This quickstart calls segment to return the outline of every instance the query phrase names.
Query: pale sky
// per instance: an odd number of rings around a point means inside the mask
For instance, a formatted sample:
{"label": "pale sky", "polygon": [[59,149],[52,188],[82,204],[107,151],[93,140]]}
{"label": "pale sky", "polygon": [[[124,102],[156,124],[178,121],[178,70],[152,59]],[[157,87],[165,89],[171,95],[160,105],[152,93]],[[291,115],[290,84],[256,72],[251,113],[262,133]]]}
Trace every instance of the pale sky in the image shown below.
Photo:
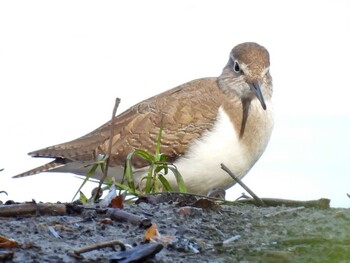
{"label": "pale sky", "polygon": [[[350,50],[350,1],[345,1],[183,1],[0,1],[0,90],[1,94],[0,113],[0,168],[6,168],[0,174],[0,189],[8,192],[9,196],[0,195],[0,200],[12,199],[19,201],[35,199],[39,201],[70,201],[82,181],[69,174],[52,174],[46,173],[22,179],[14,179],[10,177],[50,160],[30,158],[26,153],[48,146],[74,139],[94,129],[110,118],[116,96],[121,98],[119,113],[141,100],[196,78],[218,76],[225,65],[231,48],[237,44],[248,41],[258,42],[269,50],[274,88],[275,128],[269,145],[263,156],[243,180],[258,196],[307,200],[325,197],[332,199],[332,205],[348,207],[350,202],[345,193],[350,193],[349,143],[350,123],[349,88]],[[229,198],[234,199],[243,191],[238,185],[229,190]],[[87,194],[94,185],[83,189]]]}

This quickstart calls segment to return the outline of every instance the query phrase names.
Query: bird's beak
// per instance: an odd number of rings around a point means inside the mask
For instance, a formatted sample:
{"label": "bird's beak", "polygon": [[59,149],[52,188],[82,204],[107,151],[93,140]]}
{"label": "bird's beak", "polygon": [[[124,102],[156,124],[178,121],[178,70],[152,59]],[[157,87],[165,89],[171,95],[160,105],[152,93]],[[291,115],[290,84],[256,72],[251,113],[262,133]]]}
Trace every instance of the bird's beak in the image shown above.
{"label": "bird's beak", "polygon": [[260,102],[263,109],[266,110],[266,105],[261,91],[260,84],[256,81],[252,81],[252,83],[250,85],[251,90],[252,90]]}

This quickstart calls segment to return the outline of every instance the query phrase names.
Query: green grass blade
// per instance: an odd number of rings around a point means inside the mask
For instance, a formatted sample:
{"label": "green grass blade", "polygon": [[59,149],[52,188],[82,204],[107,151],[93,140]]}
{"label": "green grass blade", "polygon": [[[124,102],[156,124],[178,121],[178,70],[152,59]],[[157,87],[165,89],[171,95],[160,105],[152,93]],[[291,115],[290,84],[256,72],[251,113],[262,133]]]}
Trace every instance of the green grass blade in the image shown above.
{"label": "green grass blade", "polygon": [[132,168],[131,159],[134,153],[129,153],[127,157],[124,171],[124,176],[122,181],[121,184],[123,184],[124,177],[126,179],[129,189],[130,192],[135,193],[136,191],[136,190],[135,184],[133,178],[133,173]]}
{"label": "green grass blade", "polygon": [[163,163],[167,163],[167,157],[164,153],[160,153],[160,155],[159,162]]}
{"label": "green grass blade", "polygon": [[147,152],[146,151],[137,149],[138,150],[136,150],[131,154],[135,155],[135,154],[146,160],[150,163],[153,163],[155,161],[153,156]]}
{"label": "green grass blade", "polygon": [[160,182],[161,182],[163,186],[166,191],[173,191],[173,190],[170,184],[166,178],[165,179],[164,175],[160,174],[158,174],[158,178]]}
{"label": "green grass blade", "polygon": [[151,193],[153,186],[153,163],[149,168],[147,174],[147,176],[143,178],[147,179],[146,180],[145,192],[148,194],[149,193]]}
{"label": "green grass blade", "polygon": [[165,168],[167,168],[167,164],[161,163],[155,163],[155,166],[154,173],[157,174],[164,170],[164,173],[167,169]]}
{"label": "green grass blade", "polygon": [[81,190],[85,184],[95,173],[98,167],[101,166],[102,168],[103,164],[104,163],[98,163],[100,162],[96,163],[95,163],[89,171],[85,177],[85,178],[83,182],[73,197],[72,201],[74,201],[75,197],[81,192]]}
{"label": "green grass blade", "polygon": [[187,191],[187,189],[184,181],[182,176],[179,171],[178,171],[176,167],[170,166],[167,167],[173,172],[173,173],[176,179],[178,187],[180,192],[186,193]]}
{"label": "green grass blade", "polygon": [[88,201],[87,197],[85,195],[81,190],[79,193],[79,200],[84,204],[86,204]]}
{"label": "green grass blade", "polygon": [[115,182],[116,188],[119,190],[126,191],[131,194],[136,194],[136,195],[140,193],[137,191],[133,192],[133,189],[132,189],[126,185],[119,183]]}
{"label": "green grass blade", "polygon": [[158,134],[156,148],[154,159],[156,159],[153,161],[158,162],[159,162],[161,157],[160,155],[162,154],[160,154],[161,140],[163,128],[161,124],[161,126]]}

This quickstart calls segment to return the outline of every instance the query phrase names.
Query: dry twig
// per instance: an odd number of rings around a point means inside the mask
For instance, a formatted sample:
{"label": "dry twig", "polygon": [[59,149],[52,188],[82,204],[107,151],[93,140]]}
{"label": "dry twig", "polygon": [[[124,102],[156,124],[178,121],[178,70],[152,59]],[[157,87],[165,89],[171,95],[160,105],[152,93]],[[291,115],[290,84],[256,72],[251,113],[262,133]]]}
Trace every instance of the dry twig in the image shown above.
{"label": "dry twig", "polygon": [[263,217],[266,217],[267,218],[276,216],[289,213],[294,213],[294,212],[303,210],[306,208],[303,206],[299,206],[301,207],[294,207],[282,210],[283,211],[278,211],[268,214],[267,214]]}
{"label": "dry twig", "polygon": [[0,217],[5,217],[29,215],[62,215],[66,214],[66,205],[62,204],[44,204],[36,203],[31,203],[18,204],[10,205],[4,205],[0,206]]}
{"label": "dry twig", "polygon": [[[120,98],[116,98],[115,103],[112,114],[110,131],[110,135],[108,147],[107,157],[105,163],[104,175],[101,179],[99,183],[99,185],[96,191],[96,195],[101,191],[101,187],[107,176],[110,158],[111,154],[113,138],[114,128],[114,118],[115,116],[120,103]],[[96,197],[93,198],[96,199]]]}
{"label": "dry twig", "polygon": [[112,219],[118,221],[124,221],[147,228],[151,226],[152,225],[151,220],[145,217],[135,215],[122,210],[117,208],[109,208],[108,211],[108,216]]}
{"label": "dry twig", "polygon": [[77,249],[68,253],[69,255],[78,258],[83,258],[81,254],[84,253],[94,250],[95,250],[107,247],[112,247],[114,250],[114,246],[117,245],[119,245],[122,251],[125,251],[126,249],[125,244],[122,242],[118,240],[115,240],[111,241],[95,244],[83,247],[79,249]]}
{"label": "dry twig", "polygon": [[264,202],[251,190],[237,177],[235,176],[229,168],[222,163],[221,164],[221,168],[225,171],[239,184],[253,197],[256,202],[257,205],[261,206],[265,206]]}
{"label": "dry twig", "polygon": [[[262,199],[266,206],[283,206],[281,205],[288,207],[302,207],[311,208],[309,207],[325,209],[330,208],[330,199],[323,198],[316,200],[301,201],[297,200],[280,199],[274,198],[262,198]],[[240,203],[244,203],[257,205],[256,200],[252,199],[241,199],[236,202]]]}

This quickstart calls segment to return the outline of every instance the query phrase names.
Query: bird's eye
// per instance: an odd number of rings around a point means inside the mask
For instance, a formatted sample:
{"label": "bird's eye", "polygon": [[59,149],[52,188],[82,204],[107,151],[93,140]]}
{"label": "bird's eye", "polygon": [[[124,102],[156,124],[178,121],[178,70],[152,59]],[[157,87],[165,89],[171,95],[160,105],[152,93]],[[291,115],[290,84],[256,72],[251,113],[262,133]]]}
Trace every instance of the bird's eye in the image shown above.
{"label": "bird's eye", "polygon": [[239,73],[241,70],[238,62],[236,61],[234,61],[233,68],[236,73]]}

